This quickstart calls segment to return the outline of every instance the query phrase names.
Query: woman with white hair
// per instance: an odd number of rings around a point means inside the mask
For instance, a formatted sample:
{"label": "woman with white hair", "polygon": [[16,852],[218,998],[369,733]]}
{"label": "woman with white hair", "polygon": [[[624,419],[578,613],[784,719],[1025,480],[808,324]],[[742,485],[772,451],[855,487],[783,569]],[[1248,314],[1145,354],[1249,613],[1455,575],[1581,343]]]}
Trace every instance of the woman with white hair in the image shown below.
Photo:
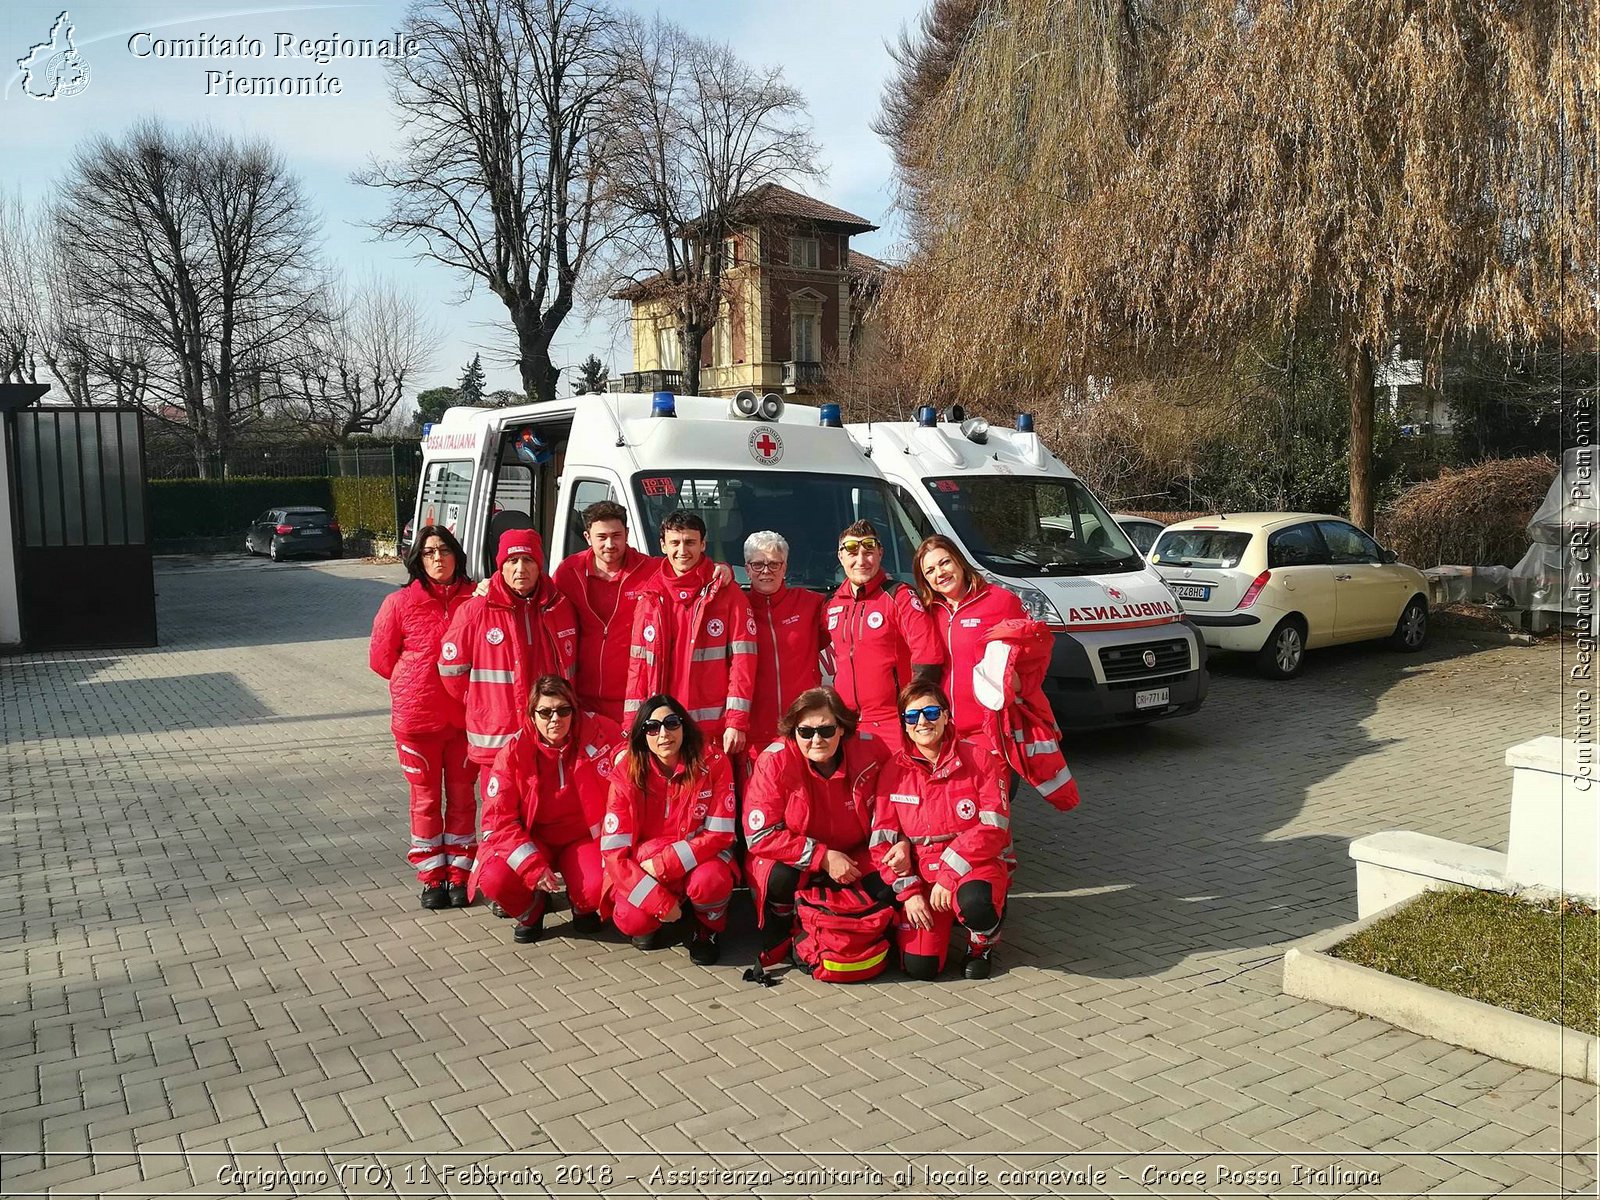
{"label": "woman with white hair", "polygon": [[774,531],[758,531],[746,538],[744,550],[757,648],[757,670],[747,754],[750,766],[777,737],[778,722],[798,695],[821,684],[820,653],[830,640],[823,614],[825,598],[807,589],[787,587],[786,577],[790,545]]}

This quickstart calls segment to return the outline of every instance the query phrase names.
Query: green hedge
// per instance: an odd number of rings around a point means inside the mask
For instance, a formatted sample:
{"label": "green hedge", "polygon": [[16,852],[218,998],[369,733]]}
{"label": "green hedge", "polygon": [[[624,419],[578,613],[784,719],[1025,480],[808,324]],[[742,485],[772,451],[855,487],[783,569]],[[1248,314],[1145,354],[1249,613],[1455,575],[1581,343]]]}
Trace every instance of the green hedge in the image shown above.
{"label": "green hedge", "polygon": [[[299,477],[235,477],[213,480],[151,480],[152,538],[159,540],[238,535],[241,541],[248,525],[267,509],[283,506],[316,506],[329,509],[347,534],[361,530],[381,536],[395,535],[395,481],[388,476],[340,477],[303,476]],[[415,487],[408,479],[401,484],[407,493]]]}
{"label": "green hedge", "polygon": [[325,477],[235,477],[224,479],[151,480],[149,484],[152,536],[155,540],[238,535],[241,545],[248,525],[263,512],[272,507],[298,505],[333,508],[332,480]]}

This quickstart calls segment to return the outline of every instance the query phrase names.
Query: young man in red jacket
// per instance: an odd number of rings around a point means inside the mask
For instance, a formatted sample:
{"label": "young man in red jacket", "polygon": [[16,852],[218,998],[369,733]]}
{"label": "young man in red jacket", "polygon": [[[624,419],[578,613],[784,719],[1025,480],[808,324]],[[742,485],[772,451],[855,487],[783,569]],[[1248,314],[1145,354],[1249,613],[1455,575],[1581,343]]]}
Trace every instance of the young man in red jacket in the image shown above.
{"label": "young man in red jacket", "polygon": [[743,547],[751,589],[748,597],[756,623],[757,666],[747,755],[751,769],[775,735],[780,719],[797,696],[820,685],[820,653],[830,642],[823,614],[824,598],[808,589],[788,587],[785,579],[790,546],[782,536],[770,530],[750,534]]}
{"label": "young man in red jacket", "polygon": [[644,699],[662,693],[680,701],[705,735],[706,741],[733,758],[743,755],[748,741],[756,671],[755,620],[743,591],[720,572],[706,554],[706,525],[698,515],[679,511],[662,521],[661,536],[665,561],[636,607],[630,643],[630,663],[624,711],[630,722]]}
{"label": "young man in red jacket", "polygon": [[871,521],[860,520],[847,527],[840,536],[838,554],[846,579],[825,605],[826,631],[831,637],[836,670],[833,687],[860,716],[861,727],[891,747],[900,743],[900,720],[897,704],[898,693],[913,680],[939,682],[947,656],[914,589],[886,575],[882,566],[883,543]]}
{"label": "young man in red jacket", "polygon": [[534,530],[509,530],[502,534],[496,557],[498,572],[490,581],[486,594],[473,597],[457,611],[441,643],[438,669],[447,691],[465,704],[465,725],[470,757],[479,765],[480,792],[487,787],[489,770],[498,754],[522,725],[533,683],[542,675],[555,674],[571,680],[577,655],[578,631],[575,611],[544,574],[541,538]]}

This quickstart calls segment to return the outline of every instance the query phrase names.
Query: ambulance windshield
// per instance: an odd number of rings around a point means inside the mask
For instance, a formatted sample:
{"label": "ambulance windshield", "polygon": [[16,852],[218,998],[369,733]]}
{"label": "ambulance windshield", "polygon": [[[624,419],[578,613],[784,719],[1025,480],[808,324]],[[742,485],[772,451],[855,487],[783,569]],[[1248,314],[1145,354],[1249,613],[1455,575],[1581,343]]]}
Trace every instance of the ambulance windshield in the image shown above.
{"label": "ambulance windshield", "polygon": [[885,540],[884,570],[901,579],[909,580],[914,545],[909,522],[882,480],[856,476],[770,471],[735,472],[690,469],[642,471],[633,482],[648,534],[637,539],[640,550],[659,555],[658,523],[672,511],[692,511],[706,521],[710,556],[731,566],[740,585],[748,584],[743,542],[752,533],[769,529],[782,535],[790,545],[787,584],[822,591],[833,591],[843,579],[837,551],[839,533],[860,518],[871,520]]}
{"label": "ambulance windshield", "polygon": [[1143,560],[1124,533],[1083,484],[1076,479],[1038,476],[983,475],[958,478],[929,478],[923,482],[968,551],[984,567],[1002,576],[1039,577],[1123,572],[1143,569]]}

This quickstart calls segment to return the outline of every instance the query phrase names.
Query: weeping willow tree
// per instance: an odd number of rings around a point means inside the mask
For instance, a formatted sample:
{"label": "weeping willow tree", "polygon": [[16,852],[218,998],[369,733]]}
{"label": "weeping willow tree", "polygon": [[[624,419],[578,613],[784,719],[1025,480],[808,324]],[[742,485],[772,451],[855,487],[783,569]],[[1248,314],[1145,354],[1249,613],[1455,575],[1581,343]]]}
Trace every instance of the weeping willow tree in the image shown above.
{"label": "weeping willow tree", "polygon": [[936,92],[896,115],[897,154],[916,219],[913,255],[886,295],[890,328],[918,355],[924,383],[981,395],[1014,388],[1055,390],[1144,354],[1208,351],[1225,360],[1241,342],[1266,330],[1320,329],[1336,349],[1350,399],[1350,513],[1370,529],[1374,364],[1402,334],[1429,347],[1468,333],[1511,346],[1553,337],[1577,344],[1596,329],[1596,0],[1311,0],[1290,4],[1256,0],[991,0],[979,6]]}

